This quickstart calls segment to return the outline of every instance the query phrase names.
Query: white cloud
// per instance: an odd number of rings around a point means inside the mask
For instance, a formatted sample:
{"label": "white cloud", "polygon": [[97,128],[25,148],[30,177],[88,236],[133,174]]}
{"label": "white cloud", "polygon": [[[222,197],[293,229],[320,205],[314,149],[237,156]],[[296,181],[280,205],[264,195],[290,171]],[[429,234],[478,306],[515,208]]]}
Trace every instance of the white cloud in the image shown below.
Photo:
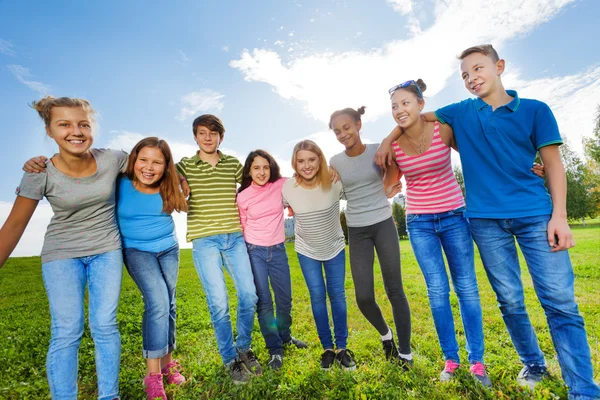
{"label": "white cloud", "polygon": [[593,120],[597,107],[600,102],[600,66],[595,66],[576,74],[566,76],[543,78],[528,81],[522,80],[518,71],[503,75],[503,83],[506,88],[513,88],[518,91],[520,97],[533,98],[546,102],[552,110],[557,120],[562,135],[567,137],[572,148],[581,153],[583,152],[582,137],[591,135],[593,131]]}
{"label": "white cloud", "polygon": [[17,56],[16,55],[16,53],[13,48],[13,44],[9,41],[8,40],[0,39],[0,53],[6,55],[13,57]]}
{"label": "white cloud", "polygon": [[[432,97],[444,88],[450,78],[456,79],[457,60],[456,55],[462,50],[474,44],[493,41],[496,48],[501,48],[505,41],[528,33],[557,14],[561,9],[575,0],[524,0],[518,3],[504,0],[491,0],[484,2],[477,0],[437,0],[434,9],[434,23],[430,28],[405,40],[392,41],[379,48],[366,51],[353,51],[341,53],[320,53],[296,57],[292,54],[289,63],[281,59],[289,56],[285,52],[263,49],[244,50],[239,59],[230,62],[230,66],[241,71],[247,81],[268,83],[281,98],[298,100],[305,104],[305,111],[315,119],[326,122],[332,111],[346,107],[368,106],[365,120],[374,119],[388,113],[389,103],[386,90],[396,83],[410,79],[423,78],[428,84],[427,96]],[[400,1],[395,5],[402,6],[402,10],[413,10],[412,2]]]}
{"label": "white cloud", "polygon": [[7,65],[7,67],[12,74],[22,83],[31,89],[38,92],[42,94],[47,94],[50,90],[49,86],[40,82],[29,80],[28,78],[32,76],[28,68],[26,68],[20,65],[16,65]]}
{"label": "white cloud", "polygon": [[190,117],[195,116],[198,114],[214,111],[220,112],[224,106],[224,104],[222,100],[225,96],[209,89],[202,89],[199,91],[189,93],[182,97],[181,102],[183,106],[180,110],[180,115],[175,119],[182,121]]}
{"label": "white cloud", "polygon": [[181,58],[181,62],[186,63],[190,61],[190,59],[188,57],[182,50],[178,49],[177,48],[177,52],[180,54]]}
{"label": "white cloud", "polygon": [[395,11],[399,12],[400,14],[405,15],[409,14],[413,12],[413,1],[411,0],[387,0],[388,3],[391,4]]}

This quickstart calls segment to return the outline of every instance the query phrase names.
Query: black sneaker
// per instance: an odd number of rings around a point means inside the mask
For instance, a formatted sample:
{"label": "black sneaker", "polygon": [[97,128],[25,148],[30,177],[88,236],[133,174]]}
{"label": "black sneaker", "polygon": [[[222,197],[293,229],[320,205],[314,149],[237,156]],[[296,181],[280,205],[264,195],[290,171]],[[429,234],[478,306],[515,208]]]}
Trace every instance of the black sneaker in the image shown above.
{"label": "black sneaker", "polygon": [[329,370],[333,364],[336,358],[336,353],[332,350],[325,350],[321,357],[321,369],[324,370]]}
{"label": "black sneaker", "polygon": [[519,374],[517,378],[517,382],[522,386],[527,387],[533,391],[536,384],[545,378],[549,377],[549,374],[547,370],[546,366],[540,365],[525,365]]}
{"label": "black sneaker", "polygon": [[242,352],[238,351],[239,358],[248,372],[255,375],[262,375],[262,369],[255,355],[251,349],[246,350],[248,351]]}
{"label": "black sneaker", "polygon": [[344,349],[337,352],[336,356],[336,360],[339,365],[345,370],[350,371],[356,370],[356,364],[354,360],[354,356],[352,350]]}
{"label": "black sneaker", "polygon": [[397,347],[393,338],[391,339],[382,341],[383,346],[386,358],[389,361],[396,361],[399,356],[399,353]]}
{"label": "black sneaker", "polygon": [[283,343],[284,346],[289,346],[293,345],[297,348],[299,349],[303,349],[308,348],[308,345],[304,342],[296,338],[292,337],[291,338],[289,341]]}
{"label": "black sneaker", "polygon": [[283,361],[282,360],[282,356],[277,354],[273,355],[272,354],[270,360],[268,363],[268,367],[272,369],[273,370],[277,371],[281,369]]}
{"label": "black sneaker", "polygon": [[249,380],[248,375],[243,365],[242,361],[236,359],[226,366],[230,367],[229,368],[229,372],[234,384],[246,384]]}
{"label": "black sneaker", "polygon": [[403,370],[406,371],[410,370],[414,365],[414,360],[412,359],[409,360],[409,359],[404,358],[399,355],[396,360]]}

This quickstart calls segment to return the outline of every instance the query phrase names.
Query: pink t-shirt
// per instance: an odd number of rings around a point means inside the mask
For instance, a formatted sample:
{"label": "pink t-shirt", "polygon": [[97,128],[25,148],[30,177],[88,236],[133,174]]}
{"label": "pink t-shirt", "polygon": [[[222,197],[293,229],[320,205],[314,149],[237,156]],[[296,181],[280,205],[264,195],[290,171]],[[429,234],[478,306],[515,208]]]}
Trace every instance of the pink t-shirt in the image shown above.
{"label": "pink t-shirt", "polygon": [[253,183],[247,188],[237,195],[237,201],[245,242],[260,246],[271,246],[285,242],[284,223],[284,209],[282,197],[282,187],[288,178],[281,178],[274,182],[269,182],[262,186],[258,186]]}

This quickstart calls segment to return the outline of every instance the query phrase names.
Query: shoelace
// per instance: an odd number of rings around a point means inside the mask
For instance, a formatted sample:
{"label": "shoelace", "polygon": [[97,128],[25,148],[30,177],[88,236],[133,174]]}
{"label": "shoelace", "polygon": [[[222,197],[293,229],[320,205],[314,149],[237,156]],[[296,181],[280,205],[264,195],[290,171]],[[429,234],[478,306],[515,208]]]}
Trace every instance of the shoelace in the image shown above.
{"label": "shoelace", "polygon": [[524,375],[525,378],[529,376],[530,375],[543,375],[546,371],[545,367],[540,366],[536,365],[531,365],[525,370]]}
{"label": "shoelace", "polygon": [[341,356],[339,357],[341,358],[345,361],[351,361],[354,359],[354,355],[352,351],[347,349],[345,349],[340,351]]}
{"label": "shoelace", "polygon": [[232,364],[231,366],[231,370],[235,372],[241,372],[242,370],[242,363],[240,360],[235,360]]}
{"label": "shoelace", "polygon": [[443,369],[447,372],[452,373],[454,373],[459,367],[461,365],[451,360],[447,360],[445,363],[445,368]]}
{"label": "shoelace", "polygon": [[178,374],[182,368],[178,361],[177,360],[173,360],[164,367],[163,367],[161,372],[171,374]]}
{"label": "shoelace", "polygon": [[327,360],[334,360],[336,355],[334,351],[330,350],[323,352],[321,359],[322,361]]}
{"label": "shoelace", "polygon": [[480,376],[484,376],[485,374],[485,365],[479,362],[475,362],[477,363],[471,365],[470,370],[473,374]]}
{"label": "shoelace", "polygon": [[282,356],[280,355],[272,355],[271,357],[271,361],[278,360],[282,362]]}
{"label": "shoelace", "polygon": [[150,375],[149,379],[147,378],[143,381],[146,385],[146,392],[149,393],[154,394],[157,392],[164,391],[162,379],[162,374],[158,373]]}

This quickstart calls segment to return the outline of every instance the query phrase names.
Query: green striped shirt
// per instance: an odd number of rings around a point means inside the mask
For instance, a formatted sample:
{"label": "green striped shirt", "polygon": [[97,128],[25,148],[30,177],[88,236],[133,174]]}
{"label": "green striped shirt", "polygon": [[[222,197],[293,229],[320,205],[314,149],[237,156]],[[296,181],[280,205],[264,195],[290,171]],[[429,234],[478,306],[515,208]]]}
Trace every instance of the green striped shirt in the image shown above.
{"label": "green striped shirt", "polygon": [[187,214],[187,231],[186,238],[189,243],[195,239],[214,235],[238,232],[242,232],[238,208],[236,202],[236,184],[241,182],[242,174],[242,165],[237,158],[218,152],[220,158],[215,167],[199,158],[197,154],[192,157],[184,157],[177,165],[178,172],[186,177],[191,191],[189,201],[189,210]]}

